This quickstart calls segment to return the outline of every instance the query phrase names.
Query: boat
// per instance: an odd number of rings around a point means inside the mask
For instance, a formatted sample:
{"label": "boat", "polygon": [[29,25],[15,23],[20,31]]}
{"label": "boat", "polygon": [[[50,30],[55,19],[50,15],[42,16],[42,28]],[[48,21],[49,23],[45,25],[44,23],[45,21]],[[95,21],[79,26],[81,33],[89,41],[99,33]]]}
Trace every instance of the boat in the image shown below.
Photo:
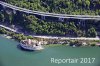
{"label": "boat", "polygon": [[35,40],[34,41],[30,39],[26,40],[22,40],[20,43],[20,45],[23,49],[30,50],[40,50],[44,49],[41,44],[42,43]]}
{"label": "boat", "polygon": [[71,46],[74,47],[76,47],[76,45]]}

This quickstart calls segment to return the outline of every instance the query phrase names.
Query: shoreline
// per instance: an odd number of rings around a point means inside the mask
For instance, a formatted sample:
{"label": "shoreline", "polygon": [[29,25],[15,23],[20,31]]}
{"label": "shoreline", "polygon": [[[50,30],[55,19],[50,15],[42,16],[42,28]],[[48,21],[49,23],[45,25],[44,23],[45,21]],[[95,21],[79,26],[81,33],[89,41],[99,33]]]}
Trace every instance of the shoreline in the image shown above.
{"label": "shoreline", "polygon": [[[91,44],[88,44],[84,46],[85,45],[77,46],[73,46],[75,45],[71,46],[70,44],[41,44],[45,47],[53,47],[60,46],[64,46],[68,47],[69,46],[74,48],[75,47],[100,47],[100,45],[96,45],[96,44],[92,46]],[[8,35],[4,34],[0,34],[2,36],[8,39],[14,39],[16,42],[17,40]]]}
{"label": "shoreline", "polygon": [[[65,37],[53,36],[49,36],[37,35],[33,36],[35,35],[28,35],[30,36],[38,38],[47,39],[55,39],[68,40],[100,40],[100,38],[98,37]],[[24,36],[24,33],[21,33],[16,30],[11,28],[4,25],[0,25],[0,27],[4,28],[5,29],[9,30],[10,33],[10,31],[15,33],[18,34],[23,34]]]}
{"label": "shoreline", "polygon": [[8,35],[4,34],[3,36],[8,39],[12,39],[12,37]]}
{"label": "shoreline", "polygon": [[[42,45],[51,45],[49,44],[53,45],[51,44],[55,45],[60,44],[61,45],[65,45],[63,44],[68,45],[75,47],[78,46],[83,46],[83,42],[84,44],[84,45],[88,46],[86,45],[92,45],[93,46],[97,45],[98,41],[99,42],[98,46],[100,46],[100,38],[98,37],[94,38],[84,37],[66,37],[52,36],[42,36],[36,35],[34,36],[30,35],[26,36],[25,34],[19,33],[17,31],[15,32],[11,30],[15,30],[14,29],[7,27],[3,25],[3,27],[1,29],[1,34],[4,34],[5,37],[9,39],[13,39],[20,42],[20,41],[25,39],[28,38],[26,39],[39,40],[37,41],[42,42]],[[3,28],[5,31],[4,33],[2,30]],[[7,29],[8,28],[10,29]]]}

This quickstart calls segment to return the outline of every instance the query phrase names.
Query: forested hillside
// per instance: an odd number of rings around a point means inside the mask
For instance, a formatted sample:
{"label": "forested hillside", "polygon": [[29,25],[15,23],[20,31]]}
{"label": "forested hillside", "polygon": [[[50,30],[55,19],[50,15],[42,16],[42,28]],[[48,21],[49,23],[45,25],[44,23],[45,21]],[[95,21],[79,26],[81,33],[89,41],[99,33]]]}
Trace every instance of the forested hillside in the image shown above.
{"label": "forested hillside", "polygon": [[88,15],[86,14],[91,15],[100,15],[100,0],[6,0],[6,2],[7,2],[14,5],[25,8],[38,11],[48,12],[59,13],[72,14],[76,15],[77,14],[84,14]]}
{"label": "forested hillside", "polygon": [[[16,13],[15,13],[11,10],[8,8],[0,8],[0,23],[2,24],[6,24],[10,26],[13,25],[17,26],[22,28],[21,31],[29,33],[36,35],[49,35],[60,36],[64,36],[69,37],[67,36],[74,37],[96,37],[100,31],[100,21],[98,20],[76,20],[74,19],[70,20],[70,18],[67,22],[67,20],[62,22],[63,21],[59,22],[61,21],[55,21],[51,19],[47,20],[45,20],[38,18],[34,15],[28,14],[22,12],[16,11]],[[99,11],[100,1],[98,0],[7,0],[5,1],[14,5],[29,9],[43,11],[45,11],[59,13],[76,14],[84,14],[99,15],[100,9]],[[50,20],[52,21],[49,21]]]}
{"label": "forested hillside", "polygon": [[6,24],[11,26],[12,25],[18,26],[22,27],[22,31],[25,32],[25,31],[32,34],[43,35],[51,35],[60,36],[64,36],[79,37],[96,37],[97,35],[97,30],[100,31],[99,29],[100,27],[100,22],[98,21],[93,20],[91,21],[92,20],[88,21],[82,21],[82,22],[77,20],[76,22],[76,20],[70,21],[71,20],[63,22],[57,21],[53,21],[43,20],[38,18],[33,15],[28,15],[24,13],[20,12],[15,13],[17,14],[10,13],[9,15],[6,11],[2,11],[1,13],[0,11],[0,23],[2,24]]}

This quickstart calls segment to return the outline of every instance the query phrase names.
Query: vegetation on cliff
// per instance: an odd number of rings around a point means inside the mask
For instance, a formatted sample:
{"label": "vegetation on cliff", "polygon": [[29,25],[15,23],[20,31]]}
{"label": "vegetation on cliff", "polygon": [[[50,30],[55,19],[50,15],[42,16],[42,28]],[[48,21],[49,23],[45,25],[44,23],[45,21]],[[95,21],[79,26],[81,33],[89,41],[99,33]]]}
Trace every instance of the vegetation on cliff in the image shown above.
{"label": "vegetation on cliff", "polygon": [[88,15],[86,14],[91,15],[100,15],[100,6],[99,8],[100,4],[100,0],[7,0],[5,1],[9,3],[20,7],[29,9],[37,11],[49,12],[58,13],[72,14],[76,15],[77,14],[84,14]]}

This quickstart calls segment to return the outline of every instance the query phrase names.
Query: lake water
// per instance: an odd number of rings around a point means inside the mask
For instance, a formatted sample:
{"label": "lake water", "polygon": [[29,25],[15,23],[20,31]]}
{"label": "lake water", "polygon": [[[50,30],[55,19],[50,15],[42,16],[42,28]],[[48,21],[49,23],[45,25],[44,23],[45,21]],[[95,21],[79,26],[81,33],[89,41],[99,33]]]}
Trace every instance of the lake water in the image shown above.
{"label": "lake water", "polygon": [[[54,46],[50,47],[45,47],[45,49],[41,51],[35,51],[31,52],[22,50],[17,47],[19,43],[13,40],[5,38],[1,36],[0,37],[0,66],[100,66],[100,47],[80,47],[74,48],[67,46],[58,46],[52,47]],[[78,62],[76,63],[62,63],[58,64],[56,60],[56,63],[51,62],[51,58],[60,59],[65,59],[69,58],[72,59],[77,58],[78,60]],[[80,61],[80,58],[87,58],[89,59],[90,57],[90,61],[94,63],[80,63],[81,59]],[[94,62],[93,59],[93,58],[95,58]]]}

